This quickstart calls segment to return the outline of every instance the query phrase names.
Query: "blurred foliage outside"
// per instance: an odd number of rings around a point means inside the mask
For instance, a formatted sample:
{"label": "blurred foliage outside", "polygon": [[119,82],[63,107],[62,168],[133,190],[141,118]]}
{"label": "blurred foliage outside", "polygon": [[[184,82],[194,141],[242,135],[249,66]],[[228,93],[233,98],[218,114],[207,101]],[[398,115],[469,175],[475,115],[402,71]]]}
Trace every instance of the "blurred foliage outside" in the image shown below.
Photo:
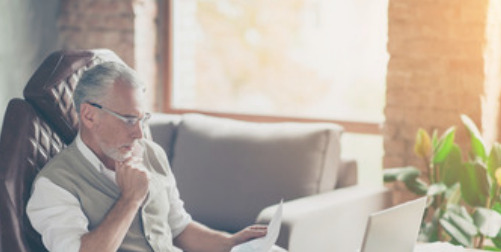
{"label": "blurred foliage outside", "polygon": [[198,109],[225,112],[263,114],[375,122],[383,122],[386,66],[388,57],[386,50],[387,32],[387,0],[355,0],[351,1],[337,0],[253,0],[187,0],[174,1],[173,64],[173,104],[174,108]]}

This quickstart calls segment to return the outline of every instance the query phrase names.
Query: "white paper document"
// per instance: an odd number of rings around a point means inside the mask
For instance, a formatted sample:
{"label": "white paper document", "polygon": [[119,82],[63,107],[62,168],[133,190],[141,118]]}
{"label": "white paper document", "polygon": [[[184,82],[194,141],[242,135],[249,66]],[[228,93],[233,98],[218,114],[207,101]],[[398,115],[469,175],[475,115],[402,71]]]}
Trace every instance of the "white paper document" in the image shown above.
{"label": "white paper document", "polygon": [[263,237],[246,242],[238,245],[232,248],[231,252],[269,252],[273,246],[275,244],[279,234],[282,218],[282,211],[283,199],[279,205],[275,213],[268,226],[267,235]]}

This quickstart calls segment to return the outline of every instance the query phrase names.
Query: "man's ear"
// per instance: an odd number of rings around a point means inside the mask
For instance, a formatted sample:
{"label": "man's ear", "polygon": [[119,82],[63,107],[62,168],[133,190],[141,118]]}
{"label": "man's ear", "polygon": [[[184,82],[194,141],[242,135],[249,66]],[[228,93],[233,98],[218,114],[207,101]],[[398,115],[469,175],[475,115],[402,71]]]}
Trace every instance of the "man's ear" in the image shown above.
{"label": "man's ear", "polygon": [[87,128],[92,128],[96,123],[97,118],[96,111],[90,104],[84,103],[80,105],[80,123],[84,125]]}

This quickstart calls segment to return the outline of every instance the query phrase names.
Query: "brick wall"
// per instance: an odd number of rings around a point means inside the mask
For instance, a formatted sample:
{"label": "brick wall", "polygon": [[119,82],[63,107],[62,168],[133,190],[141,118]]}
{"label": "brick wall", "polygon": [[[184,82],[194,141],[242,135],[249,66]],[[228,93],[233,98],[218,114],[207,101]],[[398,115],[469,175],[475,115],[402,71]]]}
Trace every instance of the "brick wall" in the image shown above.
{"label": "brick wall", "polygon": [[[497,118],[499,90],[493,95],[488,96],[499,86],[500,81],[496,65],[499,57],[487,52],[490,45],[498,47],[491,38],[496,36],[493,28],[490,32],[486,27],[496,25],[498,21],[488,18],[489,10],[489,0],[389,0],[388,50],[390,55],[387,76],[387,101],[385,109],[386,119],[383,130],[385,155],[382,163],[385,168],[413,165],[424,169],[423,161],[416,158],[413,149],[416,131],[420,126],[430,132],[436,128],[441,135],[449,126],[457,125],[457,140],[465,151],[468,147],[468,137],[460,119],[460,114],[464,113],[474,120],[478,126],[484,129],[484,134],[492,137],[496,135],[497,122],[491,118]],[[402,185],[392,184],[396,202],[400,202],[411,197]],[[490,73],[484,70],[493,68]]]}
{"label": "brick wall", "polygon": [[154,96],[157,82],[157,35],[157,0],[61,0],[61,12],[59,20],[60,41],[64,49],[82,49],[105,48],[111,49],[116,53],[130,66],[137,70],[141,78],[147,84],[147,95],[148,105],[151,109],[160,108]]}

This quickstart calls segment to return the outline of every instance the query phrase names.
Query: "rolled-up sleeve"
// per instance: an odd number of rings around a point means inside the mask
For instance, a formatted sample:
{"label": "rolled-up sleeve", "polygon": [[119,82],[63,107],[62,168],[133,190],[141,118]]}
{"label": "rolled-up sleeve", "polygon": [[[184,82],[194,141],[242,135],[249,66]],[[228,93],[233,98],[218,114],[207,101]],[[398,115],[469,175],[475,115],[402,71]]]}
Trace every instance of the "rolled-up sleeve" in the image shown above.
{"label": "rolled-up sleeve", "polygon": [[173,238],[177,237],[188,225],[192,220],[191,216],[187,213],[184,207],[184,202],[180,198],[179,192],[177,188],[176,182],[174,177],[171,172],[171,176],[169,176],[169,184],[168,188],[169,192],[168,193],[170,208],[168,219],[168,222],[172,232]]}
{"label": "rolled-up sleeve", "polygon": [[27,204],[27,215],[34,229],[42,235],[42,240],[45,246],[49,251],[56,252],[79,252],[81,241],[81,236],[88,232],[88,221],[82,210],[78,199],[64,189],[58,186],[45,177],[39,177],[33,185],[33,192]]}

